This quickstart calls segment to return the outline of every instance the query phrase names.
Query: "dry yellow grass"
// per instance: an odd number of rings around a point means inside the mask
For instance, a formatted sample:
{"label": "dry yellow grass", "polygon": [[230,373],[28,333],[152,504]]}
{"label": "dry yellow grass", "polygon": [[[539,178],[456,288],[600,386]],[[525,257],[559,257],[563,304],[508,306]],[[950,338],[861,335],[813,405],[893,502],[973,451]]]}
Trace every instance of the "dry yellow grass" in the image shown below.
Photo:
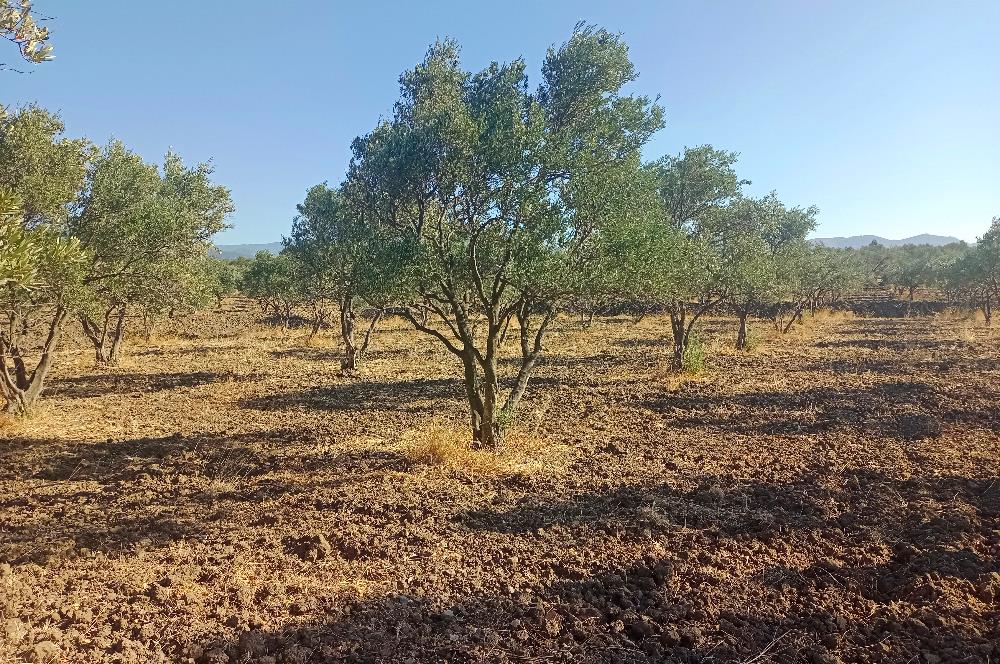
{"label": "dry yellow grass", "polygon": [[515,427],[505,435],[504,446],[498,450],[481,449],[475,446],[468,426],[446,421],[433,421],[425,425],[409,430],[402,435],[400,441],[403,454],[411,463],[445,468],[477,475],[500,475],[518,473],[552,472],[568,449],[537,436],[537,425],[529,427],[523,425]]}
{"label": "dry yellow grass", "polygon": [[19,425],[19,420],[21,419],[5,413],[0,413],[0,433],[4,433],[13,434]]}

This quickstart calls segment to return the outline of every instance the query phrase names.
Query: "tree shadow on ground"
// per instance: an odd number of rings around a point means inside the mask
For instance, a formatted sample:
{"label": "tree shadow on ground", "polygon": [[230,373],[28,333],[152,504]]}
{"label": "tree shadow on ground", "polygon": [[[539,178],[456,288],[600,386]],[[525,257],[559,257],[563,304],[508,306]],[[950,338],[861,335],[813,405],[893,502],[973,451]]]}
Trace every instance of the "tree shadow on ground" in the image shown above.
{"label": "tree shadow on ground", "polygon": [[[308,361],[316,361],[338,363],[344,356],[344,350],[338,346],[329,348],[304,346],[272,351],[272,357],[291,357]],[[362,364],[371,360],[378,360],[409,355],[413,351],[409,349],[386,349],[372,348],[364,353],[360,360]]]}
{"label": "tree shadow on ground", "polygon": [[922,381],[899,380],[863,387],[840,388],[834,387],[820,387],[788,391],[768,391],[726,395],[713,393],[681,392],[661,392],[648,399],[643,407],[663,415],[665,426],[672,428],[707,427],[745,435],[808,435],[837,430],[851,430],[873,435],[882,434],[902,441],[915,441],[940,436],[945,419],[942,413],[942,395],[931,385]]}
{"label": "tree shadow on ground", "polygon": [[[135,348],[128,353],[133,357],[141,357],[152,356],[156,357],[171,356],[185,356],[194,355],[207,356],[229,351],[239,351],[246,348],[246,341],[244,337],[238,334],[213,336],[211,345],[173,346],[163,347],[152,341],[149,346]],[[234,343],[221,344],[217,343],[219,339],[229,339],[233,339]]]}
{"label": "tree shadow on ground", "polygon": [[722,488],[723,480],[713,477],[701,477],[694,489],[683,491],[670,484],[642,485],[624,485],[612,490],[582,494],[567,500],[556,500],[536,503],[526,499],[523,504],[503,511],[488,510],[467,512],[457,517],[468,529],[521,534],[553,526],[604,526],[612,521],[620,527],[640,531],[652,528],[663,531],[688,528],[717,530],[731,536],[770,531],[777,523],[782,529],[820,526],[829,517],[822,490],[816,496],[812,490],[817,484],[815,476],[804,476],[798,483],[786,485],[755,483]]}
{"label": "tree shadow on ground", "polygon": [[[617,528],[638,530],[654,540],[695,531],[692,549],[681,548],[670,567],[694,561],[718,567],[721,563],[712,551],[756,539],[765,547],[779,540],[808,549],[838,551],[804,568],[764,569],[761,582],[778,590],[778,597],[799,596],[803,605],[777,622],[725,612],[718,616],[718,638],[728,646],[711,652],[726,662],[760,654],[783,632],[798,634],[771,651],[776,661],[798,661],[827,652],[882,652],[880,643],[891,644],[892,661],[904,661],[925,652],[955,656],[954,661],[987,662],[990,655],[1000,654],[1000,625],[987,634],[965,629],[964,601],[989,603],[1000,596],[1000,546],[994,539],[1000,520],[1000,478],[951,476],[901,479],[866,470],[848,470],[838,480],[839,487],[823,486],[818,476],[805,476],[793,484],[738,483],[725,489],[711,480],[685,493],[670,486],[625,486],[609,493],[589,493],[563,501],[530,501],[509,510],[469,512],[458,518],[473,530],[525,534],[541,529],[599,529],[614,523]],[[679,597],[670,598],[659,611],[639,616],[653,628],[625,626],[625,633],[663,635],[664,615],[672,625],[699,615],[701,602],[685,595],[679,600],[689,606],[672,615]],[[635,596],[626,608],[644,603],[643,579],[657,575],[656,568],[620,573],[621,579],[640,579],[638,584],[623,582]],[[850,615],[853,596],[874,602],[874,621]],[[621,598],[604,580],[587,588],[613,605]],[[826,614],[815,593],[840,596]],[[760,603],[762,614],[783,603],[773,598]],[[813,533],[823,531],[832,542],[816,542]],[[664,655],[655,646],[647,655]],[[793,642],[801,648],[788,651]],[[868,552],[883,546],[877,555]],[[688,570],[684,576],[698,578]]]}
{"label": "tree shadow on ground", "polygon": [[[301,449],[291,458],[282,447],[309,441],[308,434],[288,428],[257,432],[162,436],[94,442],[77,442],[54,439],[16,438],[0,441],[0,482],[19,481],[25,490],[0,502],[5,521],[0,531],[0,561],[14,563],[43,562],[98,552],[111,556],[147,548],[160,548],[180,540],[223,536],[230,541],[241,541],[252,518],[266,505],[282,499],[313,501],[317,493],[329,495],[339,487],[356,483],[360,474],[405,470],[410,463],[396,452],[369,450],[332,454],[322,447]],[[350,465],[352,472],[328,472]]]}
{"label": "tree shadow on ground", "polygon": [[935,349],[943,347],[949,343],[956,344],[960,342],[944,342],[937,340],[891,339],[872,339],[856,339],[828,340],[815,342],[816,347],[839,349],[857,348],[875,351],[882,351],[905,352],[919,350]]}
{"label": "tree shadow on ground", "polygon": [[361,412],[394,410],[415,413],[423,413],[434,410],[434,403],[443,399],[458,400],[464,398],[464,386],[458,378],[440,379],[417,379],[397,381],[361,381],[309,388],[304,390],[249,398],[240,402],[241,407],[256,410],[271,411],[311,409],[330,411],[356,411]]}
{"label": "tree shadow on ground", "polygon": [[[231,461],[237,452],[249,454],[249,443],[266,436],[273,440],[295,435],[289,430],[264,433],[183,435],[179,433],[163,436],[119,439],[108,439],[102,442],[79,442],[61,439],[41,439],[16,437],[0,442],[0,465],[5,479],[21,479],[30,478],[48,481],[96,481],[104,484],[138,479],[140,475],[157,475],[165,464],[175,469],[193,468],[192,464],[206,464],[218,466]],[[260,458],[246,461],[247,467],[261,463]]]}
{"label": "tree shadow on ground", "polygon": [[74,399],[79,398],[92,398],[112,394],[146,393],[185,388],[191,388],[209,384],[226,379],[225,375],[213,372],[198,371],[200,372],[185,372],[150,374],[136,373],[118,373],[98,374],[69,378],[57,378],[48,382],[48,391],[50,395]]}

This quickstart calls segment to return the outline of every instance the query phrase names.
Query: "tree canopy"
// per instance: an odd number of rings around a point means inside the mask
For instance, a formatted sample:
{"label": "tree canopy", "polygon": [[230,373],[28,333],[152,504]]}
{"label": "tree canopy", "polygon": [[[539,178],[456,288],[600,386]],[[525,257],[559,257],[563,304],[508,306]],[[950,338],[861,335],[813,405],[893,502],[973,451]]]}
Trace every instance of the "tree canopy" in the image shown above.
{"label": "tree canopy", "polygon": [[[566,43],[548,50],[539,87],[531,93],[524,60],[492,64],[475,74],[461,69],[457,44],[451,40],[434,43],[421,63],[400,77],[401,95],[392,117],[355,142],[346,190],[352,204],[372,226],[387,230],[398,242],[415,244],[414,259],[399,276],[409,287],[404,313],[415,327],[439,340],[463,364],[474,437],[487,447],[500,443],[504,423],[510,421],[542,348],[543,337],[556,312],[587,284],[579,277],[603,264],[593,259],[602,228],[617,221],[628,207],[625,183],[640,172],[640,149],[663,123],[663,110],[649,98],[622,94],[622,87],[637,76],[620,35],[580,24]],[[513,386],[501,401],[498,367],[506,331],[515,319],[521,357]]]}

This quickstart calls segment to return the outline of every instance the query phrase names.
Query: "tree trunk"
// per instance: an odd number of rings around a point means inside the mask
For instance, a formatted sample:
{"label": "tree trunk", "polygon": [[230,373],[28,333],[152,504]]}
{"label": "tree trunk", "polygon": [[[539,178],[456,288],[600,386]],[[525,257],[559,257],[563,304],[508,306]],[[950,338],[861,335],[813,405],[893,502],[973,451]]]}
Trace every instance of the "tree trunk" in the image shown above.
{"label": "tree trunk", "polygon": [[746,350],[748,347],[748,312],[744,310],[740,312],[738,333],[736,343],[736,348],[740,350]]}
{"label": "tree trunk", "polygon": [[499,417],[500,413],[498,404],[499,392],[499,386],[495,367],[488,366],[480,383],[481,391],[481,408],[479,432],[474,432],[474,437],[483,448],[495,450],[503,446],[503,431]]}
{"label": "tree trunk", "polygon": [[[47,374],[50,369],[68,311],[63,305],[59,304],[54,312],[38,363],[32,373],[28,374],[20,348],[9,339],[0,334],[0,391],[6,402],[3,412],[15,415],[24,415],[29,413],[41,394]],[[13,376],[8,365],[8,357],[13,364]]]}
{"label": "tree trunk", "polygon": [[29,401],[25,393],[20,391],[14,391],[7,394],[6,390],[4,395],[6,402],[2,412],[9,415],[18,416],[23,416],[29,413],[33,404],[33,400]]}
{"label": "tree trunk", "polygon": [[126,309],[123,305],[118,313],[118,316],[111,340],[111,345],[109,350],[108,359],[108,364],[117,364],[119,359],[121,344],[123,340],[125,331]]}
{"label": "tree trunk", "polygon": [[314,308],[314,314],[310,329],[309,340],[313,340],[319,332],[322,327],[324,315],[321,309],[318,306]]}
{"label": "tree trunk", "polygon": [[983,313],[986,327],[991,327],[992,321],[992,298],[988,296],[983,299],[982,308]]}
{"label": "tree trunk", "polygon": [[796,307],[787,323],[783,326],[782,333],[785,334],[791,330],[792,325],[796,322],[802,323],[802,314],[805,303],[803,302],[799,302]]}
{"label": "tree trunk", "polygon": [[464,383],[469,407],[470,423],[473,441],[482,448],[492,443],[494,439],[493,435],[495,422],[487,420],[481,387],[482,381],[473,347],[467,343],[460,356],[463,365],[464,375]]}
{"label": "tree trunk", "polygon": [[503,419],[499,430],[502,444],[503,425],[512,420],[517,407],[526,390],[529,378],[542,352],[542,341],[549,325],[555,316],[554,310],[550,309],[544,313],[536,330],[532,334],[530,328],[531,312],[529,306],[524,306],[514,314],[518,321],[519,327],[521,358],[521,364],[513,386],[501,411]]}
{"label": "tree trunk", "polygon": [[340,311],[341,332],[344,346],[344,356],[341,362],[341,370],[346,374],[351,374],[357,369],[358,357],[358,348],[355,339],[355,331],[356,315],[353,306],[353,296],[348,295],[341,300]]}
{"label": "tree trunk", "polygon": [[115,306],[106,311],[102,327],[84,314],[80,314],[80,319],[83,330],[94,346],[96,363],[100,365],[110,365],[117,364],[119,358],[121,343],[123,339],[126,316],[126,308],[122,306]]}
{"label": "tree trunk", "polygon": [[672,338],[673,342],[671,364],[671,368],[676,371],[684,369],[684,358],[687,338],[685,321],[686,317],[686,311],[683,303],[678,303],[670,310]]}

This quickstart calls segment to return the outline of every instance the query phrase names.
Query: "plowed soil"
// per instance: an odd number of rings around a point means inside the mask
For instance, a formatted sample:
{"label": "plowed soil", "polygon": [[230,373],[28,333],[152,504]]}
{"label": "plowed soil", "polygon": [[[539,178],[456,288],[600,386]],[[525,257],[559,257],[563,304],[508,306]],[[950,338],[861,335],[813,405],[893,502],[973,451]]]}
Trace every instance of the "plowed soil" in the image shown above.
{"label": "plowed soil", "polygon": [[519,444],[486,468],[425,461],[412,447],[422,432],[464,423],[459,367],[432,341],[390,320],[356,378],[342,377],[335,342],[306,346],[300,331],[281,332],[234,311],[199,315],[153,341],[130,340],[119,368],[96,368],[82,346],[63,351],[40,413],[0,427],[0,662],[195,662],[199,664],[341,662],[914,662],[998,662],[1000,650],[1000,335],[946,316],[901,319],[819,316],[787,336],[771,335],[759,323],[760,345],[748,354],[728,350],[736,331],[732,320],[707,321],[708,371],[696,377],[666,373],[668,324],[662,320],[602,319],[585,331],[571,319],[561,320],[525,399]]}

